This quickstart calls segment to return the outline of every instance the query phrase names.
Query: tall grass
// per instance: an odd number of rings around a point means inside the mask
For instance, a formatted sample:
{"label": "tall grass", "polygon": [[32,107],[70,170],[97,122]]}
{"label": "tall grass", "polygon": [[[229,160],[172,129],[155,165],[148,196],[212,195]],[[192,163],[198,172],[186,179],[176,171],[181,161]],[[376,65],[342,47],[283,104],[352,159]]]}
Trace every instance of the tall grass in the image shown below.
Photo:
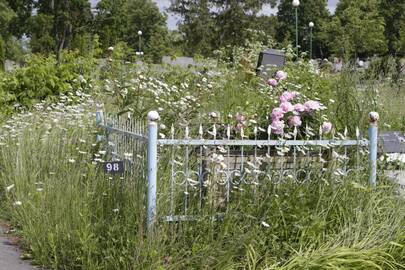
{"label": "tall grass", "polygon": [[405,201],[397,196],[395,187],[384,183],[373,189],[366,185],[366,178],[347,178],[342,184],[334,185],[332,179],[317,182],[272,184],[265,185],[254,198],[247,193],[241,197],[237,205],[231,205],[224,219],[214,222],[209,218],[193,222],[177,223],[158,222],[154,235],[147,236],[145,231],[145,184],[134,179],[130,175],[109,177],[102,172],[99,163],[103,158],[100,146],[95,140],[93,101],[86,97],[80,97],[78,106],[58,105],[49,110],[43,109],[30,114],[25,113],[10,120],[2,135],[0,151],[2,203],[5,215],[10,220],[24,240],[24,247],[32,256],[35,263],[54,269],[405,269]]}

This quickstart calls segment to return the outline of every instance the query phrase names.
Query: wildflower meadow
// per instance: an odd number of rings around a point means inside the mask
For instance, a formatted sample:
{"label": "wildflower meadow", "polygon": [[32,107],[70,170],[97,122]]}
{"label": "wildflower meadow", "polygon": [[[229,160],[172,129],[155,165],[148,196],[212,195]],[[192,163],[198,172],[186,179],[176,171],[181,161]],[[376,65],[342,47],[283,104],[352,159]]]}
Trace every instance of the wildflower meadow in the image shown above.
{"label": "wildflower meadow", "polygon": [[0,270],[39,269],[70,270],[190,270],[196,269],[232,270],[405,270],[405,0],[39,0],[0,0]]}
{"label": "wildflower meadow", "polygon": [[[377,186],[369,186],[367,149],[345,152],[341,149],[329,153],[327,148],[313,158],[309,154],[313,149],[303,147],[297,150],[303,158],[309,157],[314,173],[303,180],[293,181],[290,175],[277,175],[270,179],[261,178],[259,173],[267,162],[265,152],[260,159],[249,159],[249,148],[244,149],[247,162],[243,172],[250,181],[248,185],[234,183],[227,202],[223,187],[215,185],[213,179],[227,169],[230,163],[226,153],[237,149],[201,148],[207,158],[203,160],[211,176],[207,177],[204,192],[199,194],[191,187],[199,182],[190,176],[186,199],[188,212],[199,215],[195,220],[173,222],[158,219],[151,233],[146,226],[147,182],[139,171],[128,169],[126,173],[115,175],[104,173],[103,164],[113,158],[104,138],[105,132],[96,126],[96,110],[128,122],[135,118],[144,123],[140,128],[145,129],[147,113],[155,110],[159,115],[159,139],[192,137],[240,139],[305,140],[355,138],[367,133],[369,111],[380,112],[380,129],[405,129],[402,106],[405,97],[397,84],[386,78],[376,79],[362,73],[346,71],[339,74],[316,72],[307,61],[288,62],[284,68],[268,70],[268,78],[250,75],[244,68],[219,62],[216,66],[207,61],[204,67],[183,69],[167,66],[145,66],[113,60],[101,68],[94,67],[82,74],[75,71],[93,65],[93,59],[73,58],[58,68],[70,67],[69,77],[63,90],[31,98],[29,93],[21,92],[18,97],[20,107],[6,107],[10,102],[3,100],[4,110],[0,139],[0,216],[9,223],[15,235],[19,237],[23,255],[37,265],[52,269],[405,269],[405,201],[398,191],[398,185],[388,180],[383,173],[388,164],[379,160]],[[158,213],[183,212],[185,192],[180,191],[169,201],[165,191],[169,195],[172,166],[183,168],[187,156],[190,168],[199,158],[192,158],[193,151],[174,148],[159,148],[158,195]],[[337,168],[354,165],[347,159],[360,153],[356,166],[358,172],[341,177]],[[278,157],[287,159],[291,149],[269,148],[268,160]],[[124,149],[122,159],[131,161],[147,157],[137,148],[132,152]],[[7,74],[1,85],[6,85],[21,73],[32,70],[30,65],[15,74]],[[32,63],[37,69],[47,65],[46,60]],[[211,219],[218,212],[224,213],[220,218]],[[203,199],[203,205],[196,202],[199,195]]]}

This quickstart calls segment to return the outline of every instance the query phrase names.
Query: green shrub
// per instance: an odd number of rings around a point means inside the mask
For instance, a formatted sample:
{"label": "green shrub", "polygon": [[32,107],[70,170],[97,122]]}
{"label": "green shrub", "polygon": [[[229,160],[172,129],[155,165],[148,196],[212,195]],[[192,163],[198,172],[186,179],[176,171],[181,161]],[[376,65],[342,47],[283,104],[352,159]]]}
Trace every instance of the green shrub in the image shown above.
{"label": "green shrub", "polygon": [[90,80],[90,74],[95,64],[94,60],[79,56],[77,52],[71,52],[62,54],[62,61],[59,66],[54,56],[50,56],[46,57],[38,55],[32,55],[27,61],[25,65],[21,68],[9,73],[2,73],[0,80],[0,100],[3,113],[8,113],[12,112],[14,102],[18,103],[22,106],[26,107],[30,107],[37,102],[48,99],[53,100],[61,94],[76,90],[88,91],[88,87],[86,81]]}

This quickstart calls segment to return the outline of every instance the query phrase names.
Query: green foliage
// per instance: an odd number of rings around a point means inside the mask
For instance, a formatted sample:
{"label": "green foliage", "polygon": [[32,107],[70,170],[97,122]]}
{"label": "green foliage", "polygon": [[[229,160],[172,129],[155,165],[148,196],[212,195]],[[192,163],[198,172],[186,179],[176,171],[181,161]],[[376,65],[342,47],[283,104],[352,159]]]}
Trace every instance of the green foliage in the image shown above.
{"label": "green foliage", "polygon": [[13,61],[19,62],[21,63],[24,59],[24,57],[26,53],[22,40],[17,39],[14,37],[10,37],[10,38],[6,40],[5,47],[6,45],[6,51],[5,55],[6,59],[15,60]]}
{"label": "green foliage", "polygon": [[5,0],[1,0],[0,3],[0,34],[4,34],[4,32],[8,30],[8,25],[13,18],[15,18],[16,15],[13,10],[9,7],[7,2]]}
{"label": "green foliage", "polygon": [[396,54],[405,55],[405,2],[401,0],[381,0],[379,9],[384,17],[385,23],[385,36],[388,43],[388,49],[391,54]]}
{"label": "green foliage", "polygon": [[[100,41],[104,49],[114,46],[120,42],[125,42],[132,50],[137,51],[143,50],[144,54],[144,59],[156,62],[160,62],[162,56],[168,53],[168,32],[166,24],[166,16],[160,13],[159,9],[153,1],[149,0],[119,0],[113,1],[107,0],[103,0],[98,3],[97,8],[99,12],[95,19],[97,32],[100,37]],[[137,31],[142,31],[141,39]]]}
{"label": "green foliage", "polygon": [[15,14],[12,9],[8,6],[8,3],[4,0],[0,0],[0,70],[4,69],[3,68],[4,61],[6,57],[6,52],[7,48],[6,43],[7,41],[10,37],[9,28],[8,30],[9,25],[13,18],[15,18]]}
{"label": "green foliage", "polygon": [[47,53],[55,51],[54,50],[57,42],[53,39],[52,34],[53,17],[51,15],[43,14],[39,14],[34,17],[31,17],[28,22],[28,31],[30,34],[31,41],[30,42],[30,47],[33,52],[40,53]]}
{"label": "green foliage", "polygon": [[[301,1],[298,10],[298,23],[299,45],[302,51],[309,51],[310,33],[309,22],[314,22],[313,35],[313,49],[314,55],[323,58],[333,55],[348,58],[355,56],[363,57],[387,53],[404,55],[404,34],[405,28],[403,16],[405,7],[403,1],[398,0],[392,1],[381,0],[367,1],[356,1],[352,0],[340,1],[334,15],[329,14],[326,0],[317,0],[315,1]],[[184,43],[183,50],[186,55],[201,54],[205,56],[212,56],[212,51],[229,46],[240,46],[247,39],[248,29],[258,29],[263,30],[278,41],[280,48],[295,43],[295,10],[292,6],[292,0],[278,1],[278,11],[277,16],[256,16],[264,4],[277,4],[272,1],[189,1],[177,0],[172,3],[170,10],[181,17],[182,21],[179,26],[179,30],[184,36]]]}
{"label": "green foliage", "polygon": [[209,1],[174,1],[170,8],[171,11],[180,15],[183,17],[184,21],[179,27],[180,31],[185,35],[185,46],[183,46],[183,50],[186,55],[200,54],[205,55],[211,55],[217,41],[214,40],[215,22],[210,13],[210,8]]}
{"label": "green foliage", "polygon": [[250,1],[212,1],[208,0],[202,1],[190,1],[178,0],[172,2],[170,9],[173,13],[177,14],[182,17],[183,21],[179,26],[179,31],[184,34],[186,43],[183,48],[186,55],[201,54],[205,56],[212,56],[214,50],[231,46],[241,46],[249,37],[249,30],[263,30],[267,33],[271,33],[275,25],[267,25],[274,22],[274,17],[267,20],[263,17],[256,16],[265,4],[275,4],[274,0]]}
{"label": "green foliage", "polygon": [[[384,34],[384,27],[385,25],[384,18],[379,12],[379,0],[368,1],[366,0],[357,1],[347,0],[340,1],[336,9],[336,13],[327,29],[330,36],[328,44],[332,52],[339,56],[348,58],[351,57],[363,56],[377,54],[384,54],[387,50],[387,46]],[[339,40],[341,42],[335,42],[335,40]]]}
{"label": "green foliage", "polygon": [[[250,40],[250,30],[259,30],[278,43],[277,47],[286,47],[295,41],[295,11],[290,0],[277,1],[273,0],[247,1],[181,0],[171,1],[170,12],[181,17],[178,29],[169,33],[166,23],[167,15],[161,12],[153,0],[102,0],[98,2],[95,13],[91,12],[89,1],[85,0],[38,0],[0,0],[0,33],[6,44],[3,49],[6,53],[4,57],[14,57],[15,53],[7,54],[8,50],[19,51],[19,43],[9,41],[19,40],[26,34],[30,39],[30,47],[32,51],[44,54],[55,53],[58,60],[62,49],[78,49],[85,55],[92,47],[94,33],[98,35],[103,50],[120,42],[125,42],[135,51],[139,50],[138,30],[143,31],[142,46],[147,61],[160,62],[161,56],[166,54],[214,56],[214,51],[224,48],[244,45],[245,40]],[[302,1],[298,9],[298,27],[300,52],[309,51],[310,33],[308,22],[314,22],[313,35],[313,55],[323,58],[333,55],[348,58],[355,56],[365,57],[380,54],[405,55],[405,26],[404,22],[405,4],[400,0],[341,0],[334,15],[329,14],[326,0]],[[278,7],[277,16],[263,16],[260,12],[269,7]]]}
{"label": "green foliage", "polygon": [[27,30],[28,20],[31,17],[33,9],[33,0],[5,0],[16,15],[16,16],[13,17],[12,21],[9,26],[9,30],[12,35],[20,39]]}
{"label": "green foliage", "polygon": [[3,70],[5,57],[5,43],[2,37],[0,35],[0,71]]}
{"label": "green foliage", "polygon": [[126,27],[126,19],[124,7],[127,0],[101,0],[97,5],[97,15],[95,18],[96,31],[100,38],[100,41],[104,49],[114,45],[121,41],[124,35]]}
{"label": "green foliage", "polygon": [[72,39],[71,43],[71,47],[73,48],[81,54],[79,55],[86,56],[91,57],[91,56],[95,57],[99,57],[101,54],[99,39],[98,35],[94,35],[90,33],[84,33],[81,35],[77,35]]}
{"label": "green foliage", "polygon": [[[161,61],[161,57],[168,52],[168,38],[167,40],[168,32],[166,22],[167,17],[160,13],[159,9],[156,4],[150,0],[129,0],[125,7],[127,14],[127,26],[124,38],[127,43],[133,48],[137,48],[137,51],[143,50],[146,58],[150,58],[153,62],[157,63]],[[142,30],[141,48],[139,48],[139,38],[138,31]]]}
{"label": "green foliage", "polygon": [[54,52],[59,60],[62,49],[76,49],[70,45],[72,40],[86,33],[90,33],[89,27],[92,21],[92,14],[90,10],[90,3],[86,0],[78,0],[74,1],[64,0],[59,1],[49,0],[41,0],[34,3],[38,13],[29,19],[29,24],[28,33],[33,41],[31,45],[33,52],[48,53]]}
{"label": "green foliage", "polygon": [[87,86],[82,82],[89,79],[89,75],[94,63],[92,59],[84,58],[73,52],[69,53],[63,55],[63,60],[60,65],[56,66],[56,58],[53,56],[46,57],[40,56],[34,56],[28,59],[25,66],[10,73],[4,73],[0,80],[0,90],[2,94],[1,105],[3,113],[12,113],[13,106],[16,102],[25,107],[29,107],[39,101],[47,99],[53,99],[60,94],[68,92],[74,89],[81,89],[87,92]]}

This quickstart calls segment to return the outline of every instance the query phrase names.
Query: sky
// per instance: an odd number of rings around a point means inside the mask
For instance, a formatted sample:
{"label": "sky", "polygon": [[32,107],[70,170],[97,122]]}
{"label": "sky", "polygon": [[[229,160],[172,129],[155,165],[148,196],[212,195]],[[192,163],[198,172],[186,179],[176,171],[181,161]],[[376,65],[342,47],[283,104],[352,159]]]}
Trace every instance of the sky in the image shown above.
{"label": "sky", "polygon": [[[178,23],[179,18],[170,14],[168,14],[168,28],[172,30],[177,28],[176,24]],[[170,0],[154,0],[152,1],[156,2],[161,11],[163,11],[170,6]],[[333,13],[336,7],[338,0],[328,0],[328,6],[329,10]],[[278,11],[277,10],[276,8],[273,9],[269,7],[271,6],[267,6],[263,9],[262,13],[265,14],[274,14]],[[99,0],[90,0],[90,3],[91,1],[93,8]],[[303,1],[312,1],[310,0],[300,0]]]}

